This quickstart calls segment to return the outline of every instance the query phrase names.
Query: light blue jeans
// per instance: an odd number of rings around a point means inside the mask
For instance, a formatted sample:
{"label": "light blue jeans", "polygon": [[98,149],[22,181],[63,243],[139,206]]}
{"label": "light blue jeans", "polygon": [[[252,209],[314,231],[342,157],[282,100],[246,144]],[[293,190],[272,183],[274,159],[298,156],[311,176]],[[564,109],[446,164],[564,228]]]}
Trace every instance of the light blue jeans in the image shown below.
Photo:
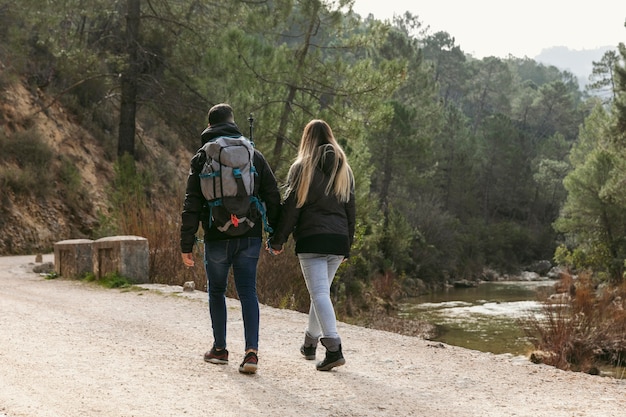
{"label": "light blue jeans", "polygon": [[336,272],[344,258],[342,255],[333,255],[309,253],[300,253],[298,256],[307,288],[309,292],[311,301],[308,326],[306,330],[308,336],[317,340],[321,337],[335,339],[340,339],[337,331],[335,311],[330,296],[330,288]]}

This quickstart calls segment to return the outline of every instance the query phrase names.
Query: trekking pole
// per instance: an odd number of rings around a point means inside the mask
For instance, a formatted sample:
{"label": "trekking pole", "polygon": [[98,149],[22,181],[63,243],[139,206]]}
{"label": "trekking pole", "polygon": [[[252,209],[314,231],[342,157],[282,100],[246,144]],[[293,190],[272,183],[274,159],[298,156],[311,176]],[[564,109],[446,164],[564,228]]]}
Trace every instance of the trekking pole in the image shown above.
{"label": "trekking pole", "polygon": [[249,128],[250,132],[249,136],[250,141],[253,141],[253,126],[254,120],[253,115],[254,114],[250,113],[248,118],[249,124]]}

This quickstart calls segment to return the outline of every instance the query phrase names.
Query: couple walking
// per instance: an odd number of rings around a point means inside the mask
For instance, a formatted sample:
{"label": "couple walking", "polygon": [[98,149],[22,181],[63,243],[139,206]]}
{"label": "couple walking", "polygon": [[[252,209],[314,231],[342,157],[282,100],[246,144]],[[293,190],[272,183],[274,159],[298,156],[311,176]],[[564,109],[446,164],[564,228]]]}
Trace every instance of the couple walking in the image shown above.
{"label": "couple walking", "polygon": [[[326,348],[325,358],[315,366],[319,371],[328,371],[345,363],[333,305],[330,296],[330,287],[339,266],[348,257],[354,234],[355,220],[354,179],[344,151],[337,142],[329,125],[322,120],[312,120],[304,128],[297,156],[289,171],[285,198],[282,204],[275,176],[262,154],[256,149],[253,154],[254,176],[254,195],[265,203],[268,224],[273,228],[265,247],[270,253],[280,254],[291,233],[296,243],[295,250],[299,260],[311,302],[308,323],[300,351],[307,360],[315,360],[318,341]],[[256,268],[262,244],[262,222],[257,222],[244,235],[234,236],[220,231],[212,218],[200,185],[201,172],[207,157],[204,152],[197,152],[191,161],[182,215],[181,234],[182,262],[187,266],[195,265],[192,252],[200,222],[204,231],[204,260],[208,286],[209,307],[214,339],[213,346],[204,356],[205,361],[216,364],[228,364],[226,333],[227,314],[225,296],[229,270],[233,269],[234,280],[242,311],[245,339],[245,356],[238,370],[243,373],[255,373],[258,365],[259,305],[256,290]],[[232,108],[227,104],[218,104],[210,109],[208,115],[209,126],[201,134],[203,145],[223,137],[243,137],[235,122]]]}

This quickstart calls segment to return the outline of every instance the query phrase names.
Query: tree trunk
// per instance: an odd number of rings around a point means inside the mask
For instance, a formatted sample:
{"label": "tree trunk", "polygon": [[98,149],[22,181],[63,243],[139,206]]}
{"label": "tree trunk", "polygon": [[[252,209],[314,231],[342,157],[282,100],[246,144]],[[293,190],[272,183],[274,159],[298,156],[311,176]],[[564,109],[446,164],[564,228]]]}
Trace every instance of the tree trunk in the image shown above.
{"label": "tree trunk", "polygon": [[282,111],[278,131],[275,140],[275,145],[273,151],[273,159],[272,164],[274,171],[277,171],[281,162],[282,151],[288,124],[289,117],[291,113],[291,107],[297,91],[297,87],[292,85],[289,88],[288,94]]}
{"label": "tree trunk", "polygon": [[137,99],[137,87],[140,63],[138,61],[138,39],[140,20],[140,0],[127,0],[126,35],[126,47],[127,57],[126,70],[122,73],[121,80],[121,98],[118,141],[118,157],[128,154],[134,158],[135,138],[135,126]]}
{"label": "tree trunk", "polygon": [[[273,159],[272,164],[274,171],[278,170],[281,163],[282,150],[286,135],[289,117],[292,111],[292,107],[295,96],[298,90],[296,83],[293,83],[289,88],[287,97],[283,107],[278,131],[276,135],[275,144],[273,151]],[[311,39],[319,26],[319,21],[318,14],[319,6],[311,16],[303,45],[296,53],[296,74],[299,74],[306,62],[306,57],[311,45]]]}

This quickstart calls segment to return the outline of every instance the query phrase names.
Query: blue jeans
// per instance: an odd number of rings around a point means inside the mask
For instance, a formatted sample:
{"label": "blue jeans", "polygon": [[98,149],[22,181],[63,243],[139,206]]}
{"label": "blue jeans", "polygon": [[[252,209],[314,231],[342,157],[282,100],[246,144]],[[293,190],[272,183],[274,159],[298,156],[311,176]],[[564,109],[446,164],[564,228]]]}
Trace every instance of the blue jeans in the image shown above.
{"label": "blue jeans", "polygon": [[256,288],[256,272],[261,246],[262,238],[236,238],[227,240],[211,241],[205,241],[205,270],[207,276],[209,307],[214,339],[214,348],[226,348],[227,313],[225,295],[227,287],[229,270],[232,265],[236,289],[241,305],[245,339],[245,349],[258,349],[259,321],[259,306]]}
{"label": "blue jeans", "polygon": [[330,296],[330,288],[337,270],[344,258],[342,255],[332,255],[308,253],[300,253],[298,256],[307,288],[309,292],[311,301],[308,326],[306,332],[310,338],[317,339],[321,337],[336,339],[340,338],[337,331],[335,311]]}

